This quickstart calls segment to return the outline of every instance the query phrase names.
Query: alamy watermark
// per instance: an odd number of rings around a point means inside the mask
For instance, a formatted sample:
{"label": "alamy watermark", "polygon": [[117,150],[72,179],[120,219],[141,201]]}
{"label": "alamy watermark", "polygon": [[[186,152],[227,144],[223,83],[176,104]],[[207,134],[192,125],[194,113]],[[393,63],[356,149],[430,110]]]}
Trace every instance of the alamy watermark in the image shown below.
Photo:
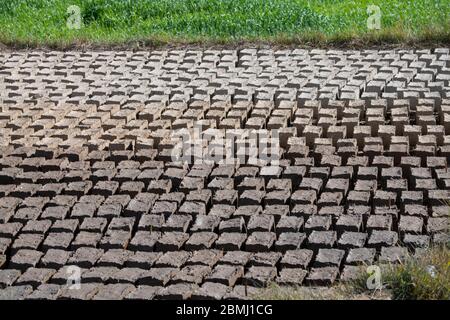
{"label": "alamy watermark", "polygon": [[67,14],[69,15],[67,19],[66,24],[67,28],[72,30],[73,29],[80,30],[83,24],[82,20],[81,9],[78,5],[72,5],[67,8]]}
{"label": "alamy watermark", "polygon": [[373,5],[369,5],[367,8],[367,13],[369,16],[367,19],[367,28],[370,30],[380,30],[381,28],[381,10],[379,6]]}

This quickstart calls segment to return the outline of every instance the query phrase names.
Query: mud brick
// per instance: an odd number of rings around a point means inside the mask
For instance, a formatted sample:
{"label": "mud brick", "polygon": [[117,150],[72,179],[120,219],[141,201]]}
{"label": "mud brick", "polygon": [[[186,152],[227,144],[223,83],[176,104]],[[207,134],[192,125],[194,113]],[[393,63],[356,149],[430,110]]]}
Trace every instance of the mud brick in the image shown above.
{"label": "mud brick", "polygon": [[405,235],[402,242],[405,246],[417,252],[417,249],[424,248],[428,248],[430,245],[430,236],[426,235],[409,234],[405,234]]}
{"label": "mud brick", "polygon": [[416,179],[415,182],[413,189],[414,190],[424,191],[437,189],[437,187],[436,180],[432,179]]}
{"label": "mud brick", "polygon": [[345,265],[340,275],[339,280],[343,282],[357,281],[361,276],[362,273],[363,275],[364,270],[362,266]]}
{"label": "mud brick", "polygon": [[189,192],[186,197],[186,201],[203,203],[207,208],[210,206],[211,202],[212,194],[211,190],[205,189],[201,189],[203,190],[197,190]]}
{"label": "mud brick", "polygon": [[64,191],[65,194],[80,197],[87,194],[90,191],[92,187],[92,182],[90,181],[79,181],[77,182],[72,182],[68,184]]}
{"label": "mud brick", "polygon": [[4,255],[5,253],[6,255],[7,251],[11,245],[12,241],[12,239],[2,238],[0,238],[0,254]]}
{"label": "mud brick", "polygon": [[244,232],[245,226],[245,221],[243,217],[236,217],[238,218],[234,218],[221,221],[219,227],[219,233],[228,232]]}
{"label": "mud brick", "polygon": [[267,193],[264,200],[265,206],[276,205],[284,205],[289,204],[290,195],[290,191],[286,190],[278,191],[272,191]]}
{"label": "mud brick", "polygon": [[315,215],[311,215],[307,220],[304,227],[305,231],[309,233],[313,231],[314,230],[319,230],[324,231],[329,230],[332,224],[332,221],[331,216],[327,215],[320,215],[322,216]]}
{"label": "mud brick", "polygon": [[227,219],[229,218],[235,213],[236,209],[234,206],[217,204],[211,208],[208,215],[212,216],[216,216],[222,219]]}
{"label": "mud brick", "polygon": [[113,204],[104,204],[99,207],[96,216],[101,218],[112,219],[120,216],[122,211],[122,207],[120,204],[116,203],[111,203]]}
{"label": "mud brick", "polygon": [[450,213],[448,209],[448,206],[444,205],[440,205],[436,206],[432,206],[430,210],[432,218],[433,217],[445,217],[449,215],[450,215]]}
{"label": "mud brick", "polygon": [[40,263],[40,267],[46,268],[57,269],[58,269],[64,266],[70,257],[72,252],[63,250],[55,249],[49,249],[41,259]]}
{"label": "mud brick", "polygon": [[68,183],[75,182],[84,181],[89,179],[91,175],[91,171],[87,170],[69,170],[65,175],[63,179],[63,182]]}
{"label": "mud brick", "polygon": [[182,203],[185,197],[185,194],[181,192],[170,192],[168,193],[167,193],[160,195],[158,200],[160,201],[164,201],[176,203],[178,207],[181,203]]}
{"label": "mud brick", "polygon": [[161,290],[157,293],[156,298],[160,300],[183,300],[190,299],[193,293],[194,292],[198,290],[198,285],[194,284],[183,283],[179,283],[177,284],[173,284]]}
{"label": "mud brick", "polygon": [[47,219],[53,221],[62,220],[66,218],[70,210],[70,208],[66,206],[50,206],[45,209],[41,215],[40,219]]}
{"label": "mud brick", "polygon": [[284,232],[279,235],[278,239],[275,243],[275,248],[280,251],[294,250],[300,248],[304,242],[306,238],[306,234],[302,233],[292,232]]}
{"label": "mud brick", "polygon": [[370,215],[366,223],[366,229],[369,233],[370,232],[374,230],[385,230],[390,231],[392,228],[393,223],[392,219],[393,220],[391,215]]}
{"label": "mud brick", "polygon": [[329,178],[330,172],[330,168],[328,167],[313,167],[309,168],[309,174],[311,178],[316,179],[320,179],[324,181],[325,181]]}
{"label": "mud brick", "polygon": [[196,232],[191,235],[190,239],[186,242],[185,246],[187,250],[196,250],[207,249],[211,248],[218,237],[215,233],[211,232]]}
{"label": "mud brick", "polygon": [[238,192],[233,190],[217,190],[214,195],[213,199],[213,203],[216,204],[220,204],[231,205],[235,206],[237,202],[238,196]]}
{"label": "mud brick", "polygon": [[41,187],[42,186],[38,184],[28,183],[21,183],[20,185],[15,188],[11,193],[10,191],[10,196],[19,198],[24,199],[27,197],[30,197],[36,194],[37,192]]}
{"label": "mud brick", "polygon": [[193,177],[185,176],[181,182],[179,189],[183,192],[187,194],[190,191],[199,190],[203,189],[205,185],[204,178],[198,177]]}
{"label": "mud brick", "polygon": [[237,233],[223,233],[221,234],[220,234],[219,238],[216,242],[216,247],[217,249],[227,251],[240,250],[247,238],[247,234]]}
{"label": "mud brick", "polygon": [[214,267],[212,266],[216,265],[219,260],[223,255],[223,252],[218,250],[198,250],[200,251],[196,251],[186,263],[186,265],[204,265],[210,267]]}
{"label": "mud brick", "polygon": [[362,226],[362,216],[358,215],[348,214],[344,214],[346,215],[341,215],[336,222],[335,227],[338,234],[341,234],[346,231],[350,231],[357,232],[361,230]]}
{"label": "mud brick", "polygon": [[276,235],[274,233],[270,232],[253,232],[248,238],[246,242],[246,249],[253,252],[265,251],[269,251],[273,244],[276,239]]}
{"label": "mud brick", "polygon": [[408,255],[408,251],[407,248],[401,247],[384,247],[382,248],[381,249],[381,253],[378,259],[379,263],[398,263],[404,261]]}
{"label": "mud brick", "polygon": [[24,298],[27,300],[56,300],[59,295],[60,295],[62,288],[60,285],[43,283],[45,284],[43,284],[39,285],[36,290],[35,290],[29,295]]}
{"label": "mud brick", "polygon": [[239,206],[241,206],[260,205],[265,195],[265,191],[248,190],[244,190],[246,191],[243,191],[239,198]]}
{"label": "mud brick", "polygon": [[300,269],[288,268],[286,268],[281,270],[279,275],[276,279],[276,282],[281,285],[294,286],[301,286],[305,278],[308,273],[306,270]]}
{"label": "mud brick", "polygon": [[317,250],[320,248],[331,248],[335,245],[337,238],[336,232],[332,231],[321,231],[313,230],[309,236],[308,237],[308,247]]}
{"label": "mud brick", "polygon": [[445,157],[427,157],[426,162],[426,167],[436,169],[446,169],[447,167],[447,158]]}
{"label": "mud brick", "polygon": [[300,190],[312,190],[316,192],[317,194],[321,192],[323,184],[323,183],[322,179],[316,178],[303,178],[303,179],[300,184],[299,187]]}
{"label": "mud brick", "polygon": [[1,171],[0,173],[0,195],[1,197],[5,197],[9,195],[9,193],[13,191],[14,190],[16,186],[14,184],[10,184],[2,185],[1,182]]}
{"label": "mud brick", "polygon": [[344,214],[344,207],[342,206],[326,206],[328,207],[323,207],[319,209],[318,214],[319,215],[331,216],[333,223],[337,223],[336,222],[341,215]]}
{"label": "mud brick", "polygon": [[313,205],[309,205],[297,204],[299,205],[295,205],[293,209],[292,208],[291,213],[293,216],[302,217],[305,219],[307,219],[311,216],[315,214],[317,214],[317,206]]}
{"label": "mud brick", "polygon": [[40,260],[43,254],[42,252],[34,250],[25,249],[21,249],[12,255],[10,259],[9,268],[14,269],[22,270],[23,271],[27,269],[32,267],[36,267]]}
{"label": "mud brick", "polygon": [[343,199],[343,193],[339,192],[323,192],[320,196],[320,197],[317,203],[320,209],[321,208],[327,206],[339,206],[341,203]]}
{"label": "mud brick", "polygon": [[[144,273],[145,272],[143,269],[135,268],[125,268],[119,269],[112,267],[99,267],[95,270],[100,270],[104,271],[98,274],[101,278],[106,276],[109,279],[98,279],[96,274],[91,276],[95,279],[95,283],[99,280],[104,283],[108,281],[115,284],[133,284],[137,283]],[[83,274],[83,278],[86,276]]]}
{"label": "mud brick", "polygon": [[67,264],[71,264],[79,266],[81,268],[90,268],[94,266],[96,262],[100,259],[104,252],[102,249],[83,247],[78,249],[77,249],[69,259]]}
{"label": "mud brick", "polygon": [[376,190],[374,195],[373,202],[376,207],[391,207],[395,205],[397,200],[397,193],[395,192],[386,191],[380,190]]}
{"label": "mud brick", "polygon": [[0,300],[23,300],[31,293],[33,289],[31,286],[27,285],[25,286],[16,286],[8,287],[1,291],[0,292]]}
{"label": "mud brick", "polygon": [[444,233],[448,231],[449,230],[448,221],[448,217],[429,217],[427,223],[426,228],[426,232],[429,234]]}
{"label": "mud brick", "polygon": [[134,268],[147,269],[151,268],[154,264],[162,255],[162,253],[158,252],[150,252],[138,251],[134,253],[129,251],[128,250],[129,254],[127,260],[124,265],[129,268]]}
{"label": "mud brick", "polygon": [[294,205],[300,204],[301,205],[312,205],[316,202],[317,198],[317,194],[315,191],[311,190],[299,190],[294,192],[291,196],[291,204]]}
{"label": "mud brick", "polygon": [[242,280],[244,284],[251,286],[258,287],[265,287],[272,281],[276,278],[277,274],[276,268],[272,267],[267,267],[252,266],[245,274]]}
{"label": "mud brick", "polygon": [[195,217],[201,215],[205,215],[206,213],[206,207],[204,203],[191,201],[185,201],[181,206],[178,211],[179,215],[180,214],[190,215]]}
{"label": "mud brick", "polygon": [[159,286],[165,286],[176,274],[178,270],[175,268],[151,268],[151,269],[143,272],[139,277],[138,284],[142,285]]}
{"label": "mud brick", "polygon": [[428,190],[428,201],[429,205],[434,206],[439,206],[443,204],[444,203],[442,203],[444,199],[450,199],[450,190]]}
{"label": "mud brick", "polygon": [[246,205],[242,206],[239,206],[233,214],[233,217],[243,217],[247,222],[250,218],[250,217],[261,214],[262,210],[262,207],[258,205]]}
{"label": "mud brick", "polygon": [[198,215],[196,218],[195,222],[192,226],[191,228],[191,232],[198,232],[205,231],[214,232],[218,227],[220,223],[220,217],[207,215]]}
{"label": "mud brick", "polygon": [[392,231],[384,231],[374,230],[371,234],[367,243],[368,248],[369,247],[373,247],[379,249],[381,249],[381,247],[385,247],[394,246],[397,244],[398,240],[398,235],[396,232]]}
{"label": "mud brick", "polygon": [[220,300],[229,293],[230,289],[230,287],[229,286],[218,283],[210,282],[205,282],[201,287],[192,294],[191,299],[194,300]]}
{"label": "mud brick", "polygon": [[155,168],[151,169],[146,169],[141,172],[136,178],[136,180],[143,182],[144,182],[147,187],[151,181],[155,181],[159,179],[161,176],[163,172],[164,171],[160,168]]}
{"label": "mud brick", "polygon": [[302,178],[305,176],[306,172],[306,167],[304,166],[288,166],[283,170],[282,177],[284,179],[290,179],[292,183],[292,186],[294,189],[298,187]]}
{"label": "mud brick", "polygon": [[256,191],[260,191],[264,190],[265,183],[263,178],[254,178],[246,177],[238,184],[237,188],[241,194],[242,193],[247,190]]}
{"label": "mud brick", "polygon": [[359,248],[364,246],[367,240],[367,234],[365,233],[357,232],[353,232],[347,231],[349,232],[344,232],[340,237],[337,246],[340,248],[346,249],[353,248]]}
{"label": "mud brick", "polygon": [[119,187],[119,182],[115,181],[98,181],[92,190],[92,194],[97,195],[101,195],[106,197],[115,194],[117,190]]}
{"label": "mud brick", "polygon": [[333,284],[336,280],[339,273],[339,268],[335,267],[322,267],[320,268],[312,268],[305,280],[306,284],[313,286],[329,286]]}
{"label": "mud brick", "polygon": [[66,287],[62,289],[60,294],[57,299],[60,300],[91,300],[99,290],[101,286],[98,285],[100,284],[85,284],[81,286],[79,290],[74,290],[69,287]]}
{"label": "mud brick", "polygon": [[110,182],[115,176],[117,172],[115,169],[103,169],[101,170],[97,170],[94,172],[92,174],[90,179],[94,182],[92,183],[98,183],[99,181]]}
{"label": "mud brick", "polygon": [[133,217],[116,217],[111,220],[111,221],[108,227],[108,231],[119,230],[121,230],[131,232],[133,231],[135,223],[135,218]]}
{"label": "mud brick", "polygon": [[193,283],[199,285],[202,283],[204,278],[211,272],[211,268],[209,266],[201,265],[188,265],[182,269],[174,275],[170,282],[171,284],[186,283]]}
{"label": "mud brick", "polygon": [[166,232],[172,231],[187,232],[192,221],[192,217],[189,215],[185,214],[181,214],[179,215],[171,215],[163,225],[162,230]]}
{"label": "mud brick", "polygon": [[73,234],[71,233],[60,233],[52,232],[47,235],[42,245],[42,249],[46,251],[50,249],[53,249],[68,250],[70,246],[73,239]]}
{"label": "mud brick", "polygon": [[114,249],[125,249],[128,245],[131,239],[131,232],[129,231],[117,230],[108,230],[106,234],[103,237],[100,242],[99,247],[105,250]]}
{"label": "mud brick", "polygon": [[314,267],[337,267],[339,268],[341,264],[345,254],[345,250],[333,249],[319,249],[316,258],[315,257]]}
{"label": "mud brick", "polygon": [[159,215],[163,215],[166,217],[168,217],[176,212],[177,208],[177,203],[173,202],[165,201],[156,201],[151,211],[151,214]]}
{"label": "mud brick", "polygon": [[0,238],[15,238],[19,231],[22,229],[23,225],[22,223],[17,222],[15,223],[8,223],[0,224]]}
{"label": "mud brick", "polygon": [[127,194],[131,196],[132,197],[134,197],[139,193],[145,188],[145,184],[143,182],[137,181],[125,181],[127,182],[123,182],[119,190],[119,193],[122,194]]}
{"label": "mud brick", "polygon": [[127,295],[124,299],[127,300],[153,300],[157,293],[161,290],[162,290],[162,287],[154,286],[138,286],[135,291],[133,291]]}
{"label": "mud brick", "polygon": [[279,190],[277,191],[284,190],[288,190],[290,193],[292,189],[292,181],[289,179],[285,179],[287,178],[283,179],[271,179],[267,184],[266,190],[269,191],[274,191]]}
{"label": "mud brick", "polygon": [[423,192],[421,191],[402,191],[401,196],[401,203],[404,205],[408,204],[417,205],[422,205],[423,203]]}
{"label": "mud brick", "polygon": [[107,219],[103,218],[84,218],[82,223],[80,227],[80,231],[85,231],[97,233],[101,233],[105,230],[108,223]]}
{"label": "mud brick", "polygon": [[226,252],[224,256],[222,257],[218,263],[219,264],[229,265],[244,266],[249,262],[251,257],[252,257],[253,253],[242,251],[228,251],[230,252]]}
{"label": "mud brick", "polygon": [[12,221],[18,223],[25,223],[29,220],[37,220],[39,217],[42,211],[41,209],[34,207],[25,207],[18,209],[11,220]]}
{"label": "mud brick", "polygon": [[19,234],[19,235],[14,241],[10,249],[14,252],[17,250],[23,249],[36,250],[39,248],[42,243],[44,239],[44,235],[40,234]]}
{"label": "mud brick", "polygon": [[124,284],[121,283],[117,284],[109,284],[102,287],[100,287],[98,292],[93,298],[93,300],[121,300],[135,290],[135,287],[131,284]]}
{"label": "mud brick", "polygon": [[249,261],[249,265],[252,266],[258,266],[275,267],[281,258],[282,254],[278,252],[262,252],[260,253],[256,253],[252,255]]}
{"label": "mud brick", "polygon": [[302,227],[303,227],[304,221],[303,217],[288,216],[284,215],[285,216],[281,216],[277,224],[275,229],[278,235],[285,232],[299,232]]}
{"label": "mud brick", "polygon": [[157,198],[157,196],[156,195],[148,194],[141,194],[136,197],[130,201],[125,210],[124,215],[127,216],[140,216],[140,215],[148,213],[152,207]]}
{"label": "mud brick", "polygon": [[346,258],[345,263],[351,265],[372,265],[374,261],[376,254],[376,250],[373,248],[353,248],[349,250]]}
{"label": "mud brick", "polygon": [[162,237],[157,240],[156,245],[155,247],[157,251],[173,251],[180,250],[184,243],[189,239],[189,235],[185,233],[179,232],[167,232],[162,235]]}
{"label": "mud brick", "polygon": [[186,251],[179,251],[175,252],[169,252],[165,253],[155,262],[154,267],[158,267],[165,268],[163,267],[172,268],[176,268],[178,269],[182,267],[187,261],[191,256],[191,253]]}
{"label": "mud brick", "polygon": [[162,179],[160,180],[156,180],[150,181],[147,191],[151,193],[162,194],[170,192],[172,188],[172,181],[168,179]]}
{"label": "mud brick", "polygon": [[71,245],[71,250],[76,250],[83,247],[89,247],[96,248],[102,238],[102,234],[100,233],[88,232],[82,231],[80,232],[79,232],[74,240]]}
{"label": "mud brick", "polygon": [[420,205],[409,205],[409,204],[404,206],[404,214],[407,215],[413,216],[424,217],[424,218],[428,217],[428,211],[426,206]]}
{"label": "mud brick", "polygon": [[265,166],[260,169],[260,174],[259,172],[260,177],[264,178],[266,185],[271,179],[275,179],[280,177],[282,172],[282,168],[278,166]]}
{"label": "mud brick", "polygon": [[271,231],[273,229],[275,222],[274,216],[263,214],[259,215],[250,217],[247,227],[248,232],[252,233],[256,231],[265,232]]}
{"label": "mud brick", "polygon": [[40,285],[47,282],[53,275],[57,271],[53,269],[41,268],[35,268],[33,267],[28,269],[17,279],[15,284],[19,286],[24,286],[29,285],[33,287],[33,288],[37,288]]}
{"label": "mud brick", "polygon": [[423,229],[423,225],[424,225],[422,217],[410,216],[401,216],[399,222],[398,229],[400,233],[401,234],[410,233],[417,234],[421,234]]}
{"label": "mud brick", "polygon": [[67,189],[66,184],[64,183],[45,183],[47,184],[41,186],[41,187],[38,191],[37,189],[36,195],[42,197],[53,197],[55,196],[63,193],[63,190]]}
{"label": "mud brick", "polygon": [[6,270],[0,270],[0,289],[4,289],[7,287],[8,287],[12,286],[21,275],[21,272],[18,270],[14,270],[8,269]]}

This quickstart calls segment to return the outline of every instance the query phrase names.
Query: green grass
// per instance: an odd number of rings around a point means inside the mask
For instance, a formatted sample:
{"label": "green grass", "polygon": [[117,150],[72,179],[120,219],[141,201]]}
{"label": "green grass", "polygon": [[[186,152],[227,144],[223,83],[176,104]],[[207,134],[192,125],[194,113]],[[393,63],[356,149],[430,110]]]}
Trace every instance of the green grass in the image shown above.
{"label": "green grass", "polygon": [[[167,0],[0,0],[0,42],[7,45],[52,46],[90,45],[153,44],[194,43],[235,43],[240,41],[273,42],[280,44],[298,43],[325,44],[329,43],[376,42],[401,43],[409,41],[426,41],[450,43],[449,0],[362,0],[358,1],[342,0]],[[367,7],[370,3],[381,7],[381,17],[382,29],[378,31],[367,30]],[[71,5],[78,5],[81,9],[84,26],[79,30],[71,30],[67,28],[66,23],[68,17],[67,8]]]}
{"label": "green grass", "polygon": [[359,278],[351,282],[341,283],[329,288],[299,287],[283,287],[273,284],[259,290],[253,297],[254,299],[265,300],[351,300],[384,299],[407,300],[450,300],[450,247],[442,245],[429,248],[419,255],[411,256],[401,263],[381,266],[381,274],[382,288],[375,290],[368,290],[366,283],[368,275],[365,271],[365,267],[361,267],[361,273]]}

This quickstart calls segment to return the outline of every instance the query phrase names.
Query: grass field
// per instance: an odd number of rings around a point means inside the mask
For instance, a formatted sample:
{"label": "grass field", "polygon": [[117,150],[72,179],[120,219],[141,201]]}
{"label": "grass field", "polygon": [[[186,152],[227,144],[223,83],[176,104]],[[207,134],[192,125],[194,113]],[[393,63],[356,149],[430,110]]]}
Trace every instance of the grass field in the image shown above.
{"label": "grass field", "polygon": [[[403,43],[410,41],[427,41],[443,43],[450,43],[450,8],[448,0],[363,0],[359,1],[343,0],[145,0],[0,0],[0,42],[6,45],[53,46],[70,46],[74,44],[114,44],[118,45],[131,43],[154,44],[189,43],[207,42],[216,43],[235,43],[239,41],[265,41],[283,44],[296,43],[326,44],[331,43],[372,42]],[[368,12],[367,7],[372,4],[381,7],[381,30],[368,30],[367,25]],[[70,15],[66,9],[71,5],[80,6],[83,25],[81,29],[70,29],[65,25]]]}

